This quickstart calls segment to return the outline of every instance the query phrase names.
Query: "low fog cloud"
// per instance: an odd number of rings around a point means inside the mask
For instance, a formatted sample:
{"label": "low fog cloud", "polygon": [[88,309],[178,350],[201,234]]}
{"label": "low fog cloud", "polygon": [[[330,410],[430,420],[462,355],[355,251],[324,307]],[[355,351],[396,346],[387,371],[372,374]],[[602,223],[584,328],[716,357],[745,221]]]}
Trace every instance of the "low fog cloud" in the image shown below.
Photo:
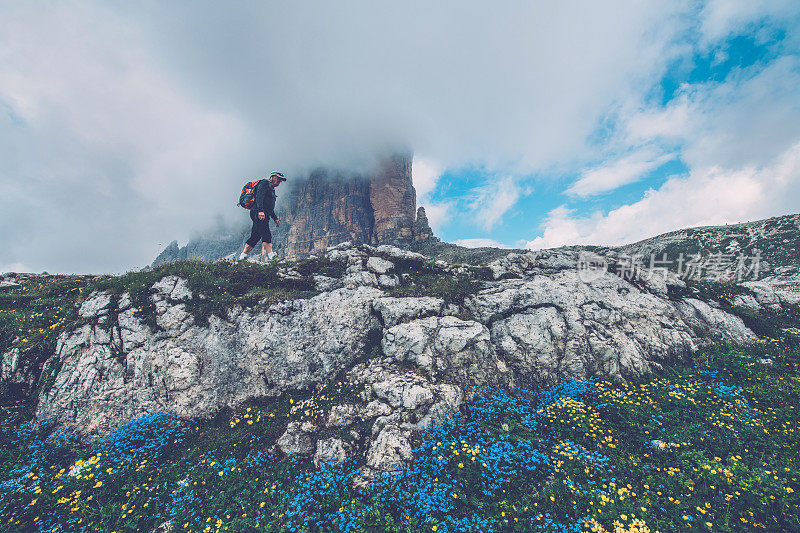
{"label": "low fog cloud", "polygon": [[[273,2],[265,3],[169,2],[129,3],[81,2],[67,4],[4,3],[0,22],[0,268],[59,271],[120,271],[145,265],[172,239],[184,241],[198,228],[243,217],[234,205],[242,182],[278,168],[292,177],[319,165],[367,168],[375,156],[406,146],[428,161],[428,169],[475,165],[509,175],[580,166],[598,156],[597,131],[605,116],[639,108],[646,92],[678,52],[674,42],[686,27],[694,3],[630,1],[606,2]],[[445,204],[431,208],[433,222],[446,212]],[[432,176],[420,186],[430,192]]]}

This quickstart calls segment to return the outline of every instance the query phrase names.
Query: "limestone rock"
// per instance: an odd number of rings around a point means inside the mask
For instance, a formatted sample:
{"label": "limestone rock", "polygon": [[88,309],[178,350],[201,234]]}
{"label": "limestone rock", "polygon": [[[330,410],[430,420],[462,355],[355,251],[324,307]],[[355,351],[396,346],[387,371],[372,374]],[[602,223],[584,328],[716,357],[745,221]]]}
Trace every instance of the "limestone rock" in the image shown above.
{"label": "limestone rock", "polygon": [[329,291],[334,290],[341,287],[343,285],[339,279],[327,276],[314,274],[313,278],[316,288],[321,291]]}
{"label": "limestone rock", "polygon": [[420,206],[417,211],[417,216],[414,225],[414,240],[418,241],[421,240],[436,239],[429,225],[428,219],[424,207]]}
{"label": "limestone rock", "polygon": [[740,307],[752,312],[758,312],[763,308],[758,302],[753,295],[749,294],[738,294],[734,296],[732,301],[732,305],[736,307]]}
{"label": "limestone rock", "polygon": [[741,283],[741,286],[749,289],[756,301],[762,306],[771,310],[776,311],[781,309],[781,302],[771,285],[765,282],[753,281]]}
{"label": "limestone rock", "polygon": [[512,253],[508,255],[491,262],[487,266],[495,280],[508,277],[523,277],[524,274],[532,269],[536,264],[536,254],[532,253],[522,254]]}
{"label": "limestone rock", "polygon": [[376,473],[381,473],[394,471],[404,466],[409,461],[413,460],[413,452],[408,436],[408,432],[404,432],[398,427],[394,425],[385,425],[377,437],[368,450],[366,458],[366,467]]}
{"label": "limestone rock", "polygon": [[387,274],[391,270],[394,268],[394,263],[386,260],[379,257],[371,256],[367,261],[366,265],[367,269],[379,275]]}
{"label": "limestone rock", "polygon": [[419,253],[407,250],[391,245],[382,244],[376,247],[376,251],[387,255],[395,260],[399,260],[410,263],[417,263],[421,264],[428,260],[427,257]]}
{"label": "limestone rock", "polygon": [[688,355],[712,338],[739,343],[748,341],[752,336],[740,319],[704,304],[700,310],[687,301],[675,303],[643,290],[616,275],[605,273],[585,283],[577,269],[557,269],[550,275],[532,275],[527,279],[508,279],[487,284],[487,288],[467,300],[467,306],[478,321],[488,326],[499,356],[511,367],[516,378],[526,381],[532,378],[540,380],[548,376],[565,375],[582,378],[595,371],[604,369],[621,374],[627,373],[640,374],[658,366],[660,360]]}
{"label": "limestone rock", "polygon": [[[117,358],[110,333],[101,327],[84,326],[59,338],[57,357],[62,365],[51,390],[40,398],[36,416],[54,419],[86,436],[92,437],[125,421],[155,411],[170,411],[184,417],[204,416],[253,397],[278,395],[287,390],[305,389],[328,380],[351,365],[365,347],[370,331],[381,327],[371,309],[371,301],[381,295],[380,291],[366,287],[336,289],[305,300],[293,301],[258,312],[235,308],[226,318],[210,317],[208,327],[202,328],[191,323],[159,333],[151,330],[129,309],[119,315],[121,341],[125,351],[124,364]],[[160,317],[181,316],[180,305],[165,304],[165,311]]]}
{"label": "limestone rock", "polygon": [[367,404],[361,413],[362,418],[370,418],[389,415],[391,412],[391,408],[387,404],[382,402],[378,400],[373,400]]}
{"label": "limestone rock", "polygon": [[182,300],[189,299],[193,296],[188,285],[188,281],[176,275],[171,275],[163,278],[154,284],[152,288],[158,295],[171,300]]}
{"label": "limestone rock", "polygon": [[[428,257],[393,245],[364,243],[354,242],[334,243],[319,252],[346,271],[340,278],[314,275],[315,286],[323,292],[313,297],[251,307],[234,306],[222,316],[210,316],[207,326],[199,327],[190,311],[193,296],[186,279],[168,275],[154,284],[150,296],[157,328],[151,328],[125,293],[118,300],[95,293],[83,303],[85,315],[117,317],[113,324],[94,319],[62,334],[44,368],[57,371],[51,389],[42,391],[36,410],[38,419],[50,418],[90,439],[146,413],[168,411],[187,418],[208,416],[251,399],[275,397],[294,391],[319,390],[339,379],[348,386],[329,410],[289,424],[275,445],[286,454],[313,457],[316,463],[353,456],[364,464],[361,480],[400,468],[412,460],[412,444],[417,434],[456,414],[479,388],[505,388],[549,381],[565,375],[580,378],[599,372],[624,378],[658,368],[661,362],[689,357],[699,348],[715,341],[744,344],[753,337],[741,319],[708,302],[688,297],[674,274],[632,281],[601,268],[587,274],[580,269],[581,254],[573,248],[508,254],[477,273],[458,265],[437,263],[438,275],[476,275],[481,288],[465,299],[445,297],[389,297],[381,288],[400,280],[395,271],[429,262]],[[782,301],[795,279],[782,275],[780,292],[776,279],[749,287],[743,304],[765,309]],[[1,383],[33,381],[37,373],[25,369],[18,349],[0,355]],[[284,280],[294,276],[290,268],[281,266]]]}
{"label": "limestone rock", "polygon": [[111,301],[111,295],[104,292],[93,292],[82,304],[79,310],[79,315],[83,318],[95,317],[102,314],[106,314]]}
{"label": "limestone rock", "polygon": [[390,288],[397,287],[400,283],[398,276],[394,275],[381,274],[378,278],[378,285],[381,287]]}
{"label": "limestone rock", "polygon": [[296,269],[292,268],[284,267],[280,267],[277,272],[277,276],[282,279],[293,280],[303,280],[303,275],[299,273]]}
{"label": "limestone rock", "polygon": [[131,306],[131,301],[129,292],[124,292],[120,297],[117,304],[117,308],[119,311],[123,311],[127,309]]}
{"label": "limestone rock", "polygon": [[23,386],[30,390],[36,378],[31,364],[26,364],[26,359],[20,356],[20,349],[15,347],[10,349],[4,353],[0,353],[0,395],[6,394],[10,386]]}
{"label": "limestone rock", "polygon": [[413,240],[416,209],[416,194],[411,183],[411,177],[412,159],[411,154],[403,154],[384,159],[370,182],[370,202],[374,215],[374,243],[408,242]]}
{"label": "limestone rock", "polygon": [[337,462],[344,461],[347,457],[347,453],[344,441],[338,438],[327,438],[329,439],[320,440],[317,444],[313,460],[315,465],[317,467],[321,464],[328,463],[333,461]]}
{"label": "limestone rock", "polygon": [[315,443],[313,437],[316,428],[310,422],[302,422],[293,421],[288,424],[286,431],[277,439],[277,445],[283,453],[289,456],[311,456],[315,451]]}
{"label": "limestone rock", "polygon": [[350,425],[361,415],[358,407],[352,404],[344,404],[342,405],[336,405],[332,407],[330,412],[329,412],[326,424],[327,427],[342,427]]}
{"label": "limestone rock", "polygon": [[372,384],[372,388],[376,396],[384,400],[391,406],[395,408],[401,407],[405,410],[412,411],[433,403],[434,398],[429,386],[423,378],[407,374],[408,375],[392,376],[389,380],[378,382]]}
{"label": "limestone rock", "polygon": [[373,301],[373,308],[380,314],[386,328],[391,327],[406,319],[411,319],[437,315],[441,313],[445,302],[441,298],[429,297],[409,298],[383,297]]}
{"label": "limestone rock", "polygon": [[348,243],[343,244],[334,247],[330,247],[326,253],[326,258],[331,261],[343,264],[351,267],[356,265],[360,267],[356,270],[360,270],[367,257],[366,254],[357,248],[353,247],[352,243]]}
{"label": "limestone rock", "polygon": [[663,451],[667,450],[671,448],[679,447],[680,445],[676,443],[666,442],[659,440],[652,440],[647,444],[653,449],[657,451]]}
{"label": "limestone rock", "polygon": [[755,340],[755,336],[745,325],[741,319],[723,311],[712,307],[706,302],[692,298],[688,298],[676,304],[687,323],[693,327],[696,333],[701,334],[710,339],[738,344],[742,344]]}
{"label": "limestone rock", "polygon": [[345,287],[357,287],[361,286],[374,287],[378,287],[378,280],[374,273],[365,271],[357,271],[346,274],[341,280]]}
{"label": "limestone rock", "polygon": [[155,528],[151,533],[171,533],[173,530],[173,521],[171,520],[162,523]]}
{"label": "limestone rock", "polygon": [[435,381],[446,381],[457,384],[464,389],[472,389],[484,386],[502,386],[508,377],[505,363],[498,358],[486,327],[474,321],[466,321],[450,316],[419,319],[394,326],[386,330],[382,343],[384,353],[398,361],[412,363],[428,373]]}

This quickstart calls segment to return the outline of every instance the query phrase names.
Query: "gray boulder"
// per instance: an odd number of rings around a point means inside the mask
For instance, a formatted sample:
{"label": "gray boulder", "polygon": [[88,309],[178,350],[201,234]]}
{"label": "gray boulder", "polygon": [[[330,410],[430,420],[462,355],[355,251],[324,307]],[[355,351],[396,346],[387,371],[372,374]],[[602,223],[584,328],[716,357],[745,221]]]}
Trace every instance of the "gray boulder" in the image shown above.
{"label": "gray boulder", "polygon": [[313,435],[316,429],[312,423],[292,421],[288,425],[286,430],[277,440],[277,447],[285,454],[289,456],[310,456],[314,454],[316,449]]}

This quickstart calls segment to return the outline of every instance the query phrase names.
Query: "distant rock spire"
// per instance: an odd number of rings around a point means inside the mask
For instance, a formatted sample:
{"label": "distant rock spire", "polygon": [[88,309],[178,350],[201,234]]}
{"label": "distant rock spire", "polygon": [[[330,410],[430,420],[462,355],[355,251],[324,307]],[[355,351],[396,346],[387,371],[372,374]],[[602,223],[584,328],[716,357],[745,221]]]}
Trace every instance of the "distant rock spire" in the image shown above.
{"label": "distant rock spire", "polygon": [[432,239],[438,240],[434,235],[429,225],[429,224],[424,207],[420,206],[417,211],[416,219],[414,225],[414,240],[417,241]]}
{"label": "distant rock spire", "polygon": [[176,240],[173,240],[156,258],[152,263],[152,267],[156,267],[162,264],[169,263],[182,259],[185,259],[185,250],[183,250],[183,257],[181,257],[181,251]]}

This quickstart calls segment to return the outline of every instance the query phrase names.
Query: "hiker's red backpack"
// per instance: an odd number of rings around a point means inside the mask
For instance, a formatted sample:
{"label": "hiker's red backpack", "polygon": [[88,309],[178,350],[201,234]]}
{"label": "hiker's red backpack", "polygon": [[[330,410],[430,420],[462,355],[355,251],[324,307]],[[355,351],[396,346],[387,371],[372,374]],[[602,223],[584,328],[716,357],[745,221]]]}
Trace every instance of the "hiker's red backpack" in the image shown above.
{"label": "hiker's red backpack", "polygon": [[259,179],[254,181],[248,182],[244,185],[237,205],[239,205],[248,210],[252,208],[255,202],[255,191],[258,183],[263,180]]}

